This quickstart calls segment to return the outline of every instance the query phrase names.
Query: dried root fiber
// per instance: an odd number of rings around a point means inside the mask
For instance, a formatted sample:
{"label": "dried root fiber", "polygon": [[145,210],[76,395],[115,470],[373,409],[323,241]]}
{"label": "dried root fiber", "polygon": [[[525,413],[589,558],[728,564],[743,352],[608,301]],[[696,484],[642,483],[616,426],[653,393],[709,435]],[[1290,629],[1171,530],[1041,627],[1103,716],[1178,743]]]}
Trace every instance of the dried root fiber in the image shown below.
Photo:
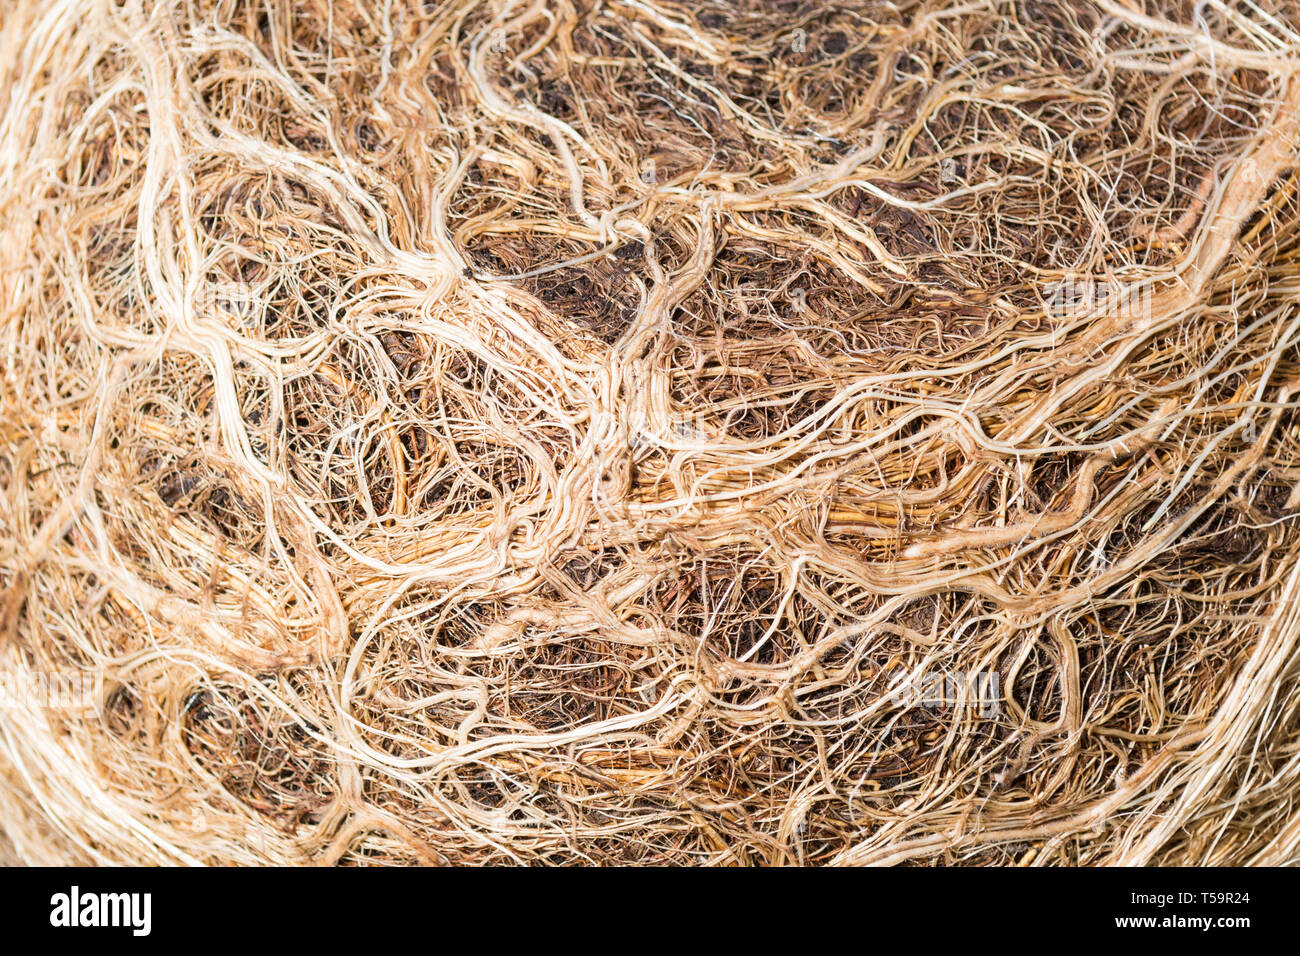
{"label": "dried root fiber", "polygon": [[0,0],[0,826],[8,854],[27,863],[426,864],[1265,864],[1300,860],[1300,7],[1270,0],[994,0],[825,3],[785,0]]}

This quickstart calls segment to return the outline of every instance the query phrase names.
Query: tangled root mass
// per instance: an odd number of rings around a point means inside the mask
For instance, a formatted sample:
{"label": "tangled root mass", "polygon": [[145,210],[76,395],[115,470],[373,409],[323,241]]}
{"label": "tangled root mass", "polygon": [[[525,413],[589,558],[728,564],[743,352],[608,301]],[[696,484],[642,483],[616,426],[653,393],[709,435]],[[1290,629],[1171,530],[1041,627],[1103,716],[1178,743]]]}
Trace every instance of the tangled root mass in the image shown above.
{"label": "tangled root mass", "polygon": [[7,680],[77,677],[78,701],[11,692],[0,712],[0,825],[19,860],[64,863],[1242,864],[1295,862],[1300,851],[1300,489],[1300,172],[1300,12],[1293,3],[979,0],[958,3],[624,0],[0,0],[0,671]]}

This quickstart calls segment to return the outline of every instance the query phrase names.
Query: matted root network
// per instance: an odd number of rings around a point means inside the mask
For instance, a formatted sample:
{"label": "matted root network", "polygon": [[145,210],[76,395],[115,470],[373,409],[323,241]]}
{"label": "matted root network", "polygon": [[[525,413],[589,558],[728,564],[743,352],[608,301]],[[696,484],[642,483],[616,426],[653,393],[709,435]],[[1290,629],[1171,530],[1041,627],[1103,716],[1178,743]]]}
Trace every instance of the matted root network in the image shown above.
{"label": "matted root network", "polygon": [[1273,0],[975,0],[953,3],[670,0],[0,0],[0,846],[24,863],[412,864],[1268,864],[1300,861],[1300,9]]}

